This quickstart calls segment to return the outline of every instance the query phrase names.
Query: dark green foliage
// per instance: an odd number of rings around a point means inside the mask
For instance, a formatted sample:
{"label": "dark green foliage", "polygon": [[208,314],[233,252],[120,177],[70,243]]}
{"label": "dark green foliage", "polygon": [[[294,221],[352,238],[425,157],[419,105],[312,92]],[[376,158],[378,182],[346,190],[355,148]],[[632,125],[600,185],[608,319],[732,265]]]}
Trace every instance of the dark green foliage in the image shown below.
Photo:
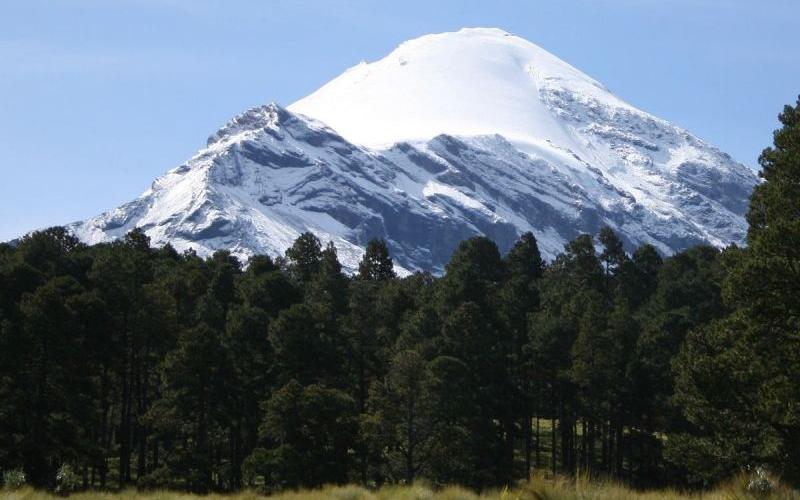
{"label": "dark green foliage", "polygon": [[619,272],[619,292],[632,308],[637,309],[647,302],[655,291],[658,284],[658,274],[663,263],[662,258],[652,245],[643,245],[636,250],[630,259],[625,261]]}
{"label": "dark green foliage", "polygon": [[500,284],[504,274],[502,261],[496,244],[487,238],[483,237],[477,237],[461,242],[448,263],[442,285],[439,287],[442,307],[452,311],[459,303],[470,302],[489,308],[497,288]]}
{"label": "dark green foliage", "polygon": [[266,478],[270,485],[279,488],[318,487],[327,484],[341,484],[347,482],[352,460],[350,454],[358,428],[354,401],[341,391],[314,384],[305,386],[293,379],[276,391],[264,405],[265,417],[260,429],[261,436],[270,445],[270,449],[259,449],[253,467]]}
{"label": "dark green foliage", "polygon": [[[580,236],[548,267],[542,261],[534,235],[524,234],[504,258],[490,239],[474,238],[460,244],[441,280],[423,273],[397,279],[384,243],[372,242],[354,280],[344,274],[333,245],[324,246],[311,234],[303,234],[278,265],[266,257],[253,258],[246,270],[226,251],[203,260],[190,252],[180,255],[170,248],[152,249],[140,230],[117,243],[84,248],[59,229],[34,234],[0,256],[0,274],[4,279],[0,317],[2,376],[0,380],[0,463],[3,468],[24,468],[33,484],[55,487],[54,473],[67,463],[88,486],[172,487],[201,492],[235,490],[252,484],[274,489],[356,481],[377,483],[426,479],[439,484],[458,483],[478,488],[508,484],[546,466],[569,473],[583,470],[626,477],[643,484],[669,477],[656,434],[678,430],[672,452],[692,428],[673,403],[669,364],[689,331],[721,316],[720,286],[726,269],[714,249],[696,248],[662,262],[652,247],[642,247],[629,258],[615,234],[606,228],[601,235],[602,252],[597,253],[591,236]],[[691,454],[701,464],[704,456],[694,447]],[[552,425],[547,434],[538,430],[543,421]]]}
{"label": "dark green foliage", "polygon": [[760,158],[763,182],[754,189],[748,215],[748,249],[728,249],[723,262],[727,270],[722,287],[727,314],[690,333],[675,362],[676,400],[690,424],[670,451],[674,461],[679,453],[691,457],[693,463],[714,463],[713,467],[699,468],[694,475],[696,480],[707,480],[710,475],[726,473],[744,465],[765,464],[779,471],[791,482],[800,483],[800,344],[800,187],[800,102],[794,107],[787,106],[779,117],[783,127],[774,133],[774,146],[764,150]]}
{"label": "dark green foliage", "polygon": [[233,400],[226,382],[233,379],[233,368],[229,355],[216,332],[205,324],[201,323],[181,333],[176,349],[168,354],[161,367],[164,384],[162,396],[152,407],[148,419],[160,435],[174,443],[174,448],[166,459],[165,465],[173,477],[184,479],[189,489],[203,494],[214,487],[212,472],[213,464],[213,450],[225,442],[225,430],[229,422],[229,409]]}
{"label": "dark green foliage", "polygon": [[692,330],[722,316],[724,312],[720,288],[725,272],[719,261],[719,251],[710,247],[696,247],[667,260],[661,268],[657,287],[651,299],[642,311],[643,332],[637,342],[634,370],[641,395],[648,395],[648,400],[654,405],[648,412],[656,419],[672,418],[675,409],[669,400],[673,393],[673,378],[670,371],[672,359],[678,352],[688,333]]}
{"label": "dark green foliage", "polygon": [[320,269],[322,258],[322,248],[320,240],[313,233],[307,232],[300,235],[292,246],[286,252],[286,259],[288,264],[288,268],[293,277],[302,283],[307,283]]}
{"label": "dark green foliage", "polygon": [[226,251],[205,259],[167,247],[152,250],[144,233],[136,229],[119,242],[86,247],[60,227],[30,234],[16,246],[0,245],[0,470],[23,470],[33,485],[55,489],[58,470],[74,471],[72,488],[167,487],[202,492],[258,487],[269,491],[355,481],[368,485],[419,480],[484,489],[508,485],[539,471],[610,476],[641,486],[669,484],[680,487],[715,482],[747,466],[766,465],[793,483],[800,480],[800,214],[800,108],[786,108],[773,146],[761,155],[764,179],[753,194],[748,249],[696,247],[664,259],[648,244],[627,253],[621,238],[608,226],[597,235],[578,235],[551,263],[543,263],[534,235],[524,233],[504,257],[488,238],[472,238],[459,244],[441,279],[423,273],[397,278],[385,241],[371,241],[354,277],[343,272],[334,246],[304,232],[282,258],[253,257],[246,268]]}
{"label": "dark green foliage", "polygon": [[306,304],[296,304],[278,314],[280,315],[269,326],[269,339],[275,354],[275,371],[279,383],[285,383],[292,379],[296,379],[305,384],[326,382],[332,378],[330,373],[337,358],[336,346],[334,340],[330,338],[313,317],[313,312]]}
{"label": "dark green foliage", "polygon": [[379,457],[380,473],[392,482],[404,481],[409,484],[421,475],[430,477],[430,469],[436,453],[438,423],[435,412],[437,400],[434,388],[437,381],[424,358],[412,349],[396,353],[385,376],[374,382],[370,392],[368,410],[362,425],[366,441],[373,447],[373,456]]}
{"label": "dark green foliage", "polygon": [[347,295],[348,279],[342,272],[342,268],[339,262],[335,246],[330,242],[327,247],[323,250],[319,270],[312,278],[306,294],[306,303],[315,310],[318,320],[325,321],[328,329],[334,330],[338,327],[334,324],[337,318],[346,311],[348,299]]}
{"label": "dark green foliage", "polygon": [[395,277],[395,273],[393,269],[393,264],[386,242],[382,240],[371,240],[367,246],[365,254],[359,265],[357,278],[363,280],[383,281],[391,279]]}

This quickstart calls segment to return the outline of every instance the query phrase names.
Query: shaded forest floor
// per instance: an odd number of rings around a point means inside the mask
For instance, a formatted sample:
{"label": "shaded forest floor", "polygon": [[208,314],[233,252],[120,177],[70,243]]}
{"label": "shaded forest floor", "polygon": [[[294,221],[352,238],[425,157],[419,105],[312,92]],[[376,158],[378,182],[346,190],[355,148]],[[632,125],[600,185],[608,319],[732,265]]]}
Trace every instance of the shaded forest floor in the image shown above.
{"label": "shaded forest floor", "polygon": [[[509,489],[490,491],[479,494],[460,487],[449,487],[437,490],[422,484],[407,486],[388,486],[374,491],[358,486],[331,486],[316,490],[291,491],[266,496],[254,491],[247,491],[236,494],[202,496],[185,493],[165,491],[140,492],[129,490],[117,493],[98,492],[76,493],[68,497],[74,500],[130,500],[134,499],[157,500],[189,500],[202,498],[209,500],[252,500],[269,498],[276,500],[475,500],[485,499],[510,500],[629,500],[694,499],[699,500],[800,499],[800,492],[779,483],[774,483],[770,493],[759,493],[748,490],[748,477],[743,475],[709,491],[695,492],[684,492],[669,489],[665,490],[636,491],[614,482],[561,479],[537,478],[528,483]],[[24,488],[16,491],[0,491],[0,500],[56,500],[63,497],[29,488]]]}

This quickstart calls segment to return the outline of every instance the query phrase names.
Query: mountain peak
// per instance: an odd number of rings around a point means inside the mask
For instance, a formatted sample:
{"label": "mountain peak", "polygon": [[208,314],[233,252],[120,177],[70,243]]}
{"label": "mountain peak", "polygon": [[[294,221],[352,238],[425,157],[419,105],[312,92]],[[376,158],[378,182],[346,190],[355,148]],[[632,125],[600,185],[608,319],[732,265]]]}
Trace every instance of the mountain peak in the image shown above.
{"label": "mountain peak", "polygon": [[405,42],[377,62],[358,64],[307,97],[284,109],[275,103],[250,109],[234,117],[209,138],[208,147],[155,181],[141,197],[95,218],[69,226],[84,241],[92,243],[120,238],[136,226],[143,229],[154,244],[170,243],[179,250],[193,249],[203,256],[224,248],[243,258],[260,253],[280,256],[305,230],[335,244],[345,269],[356,270],[365,245],[373,238],[386,239],[396,263],[406,269],[441,270],[460,241],[479,234],[492,238],[506,252],[522,232],[533,231],[544,256],[554,257],[566,243],[582,233],[596,234],[605,224],[617,230],[629,249],[647,242],[667,254],[701,242],[719,246],[744,242],[746,202],[756,180],[752,171],[688,132],[626,104],[593,79],[531,42],[496,28],[466,28],[455,32],[427,35]]}
{"label": "mountain peak", "polygon": [[215,133],[208,138],[207,145],[209,146],[246,131],[252,131],[269,127],[274,128],[280,123],[286,121],[290,115],[286,110],[276,103],[273,102],[268,104],[249,109],[237,115],[229,121]]}
{"label": "mountain peak", "polygon": [[464,27],[457,31],[458,33],[473,34],[483,34],[497,36],[513,36],[512,34],[500,28],[494,27]]}
{"label": "mountain peak", "polygon": [[322,121],[351,141],[368,147],[385,148],[397,142],[427,140],[441,133],[470,136],[499,133],[514,142],[535,144],[549,139],[561,143],[568,139],[542,102],[542,88],[557,86],[619,106],[625,105],[599,83],[535,44],[497,28],[465,28],[458,31],[428,35],[404,42],[385,57],[375,62],[356,65],[312,94],[289,106],[290,110]]}

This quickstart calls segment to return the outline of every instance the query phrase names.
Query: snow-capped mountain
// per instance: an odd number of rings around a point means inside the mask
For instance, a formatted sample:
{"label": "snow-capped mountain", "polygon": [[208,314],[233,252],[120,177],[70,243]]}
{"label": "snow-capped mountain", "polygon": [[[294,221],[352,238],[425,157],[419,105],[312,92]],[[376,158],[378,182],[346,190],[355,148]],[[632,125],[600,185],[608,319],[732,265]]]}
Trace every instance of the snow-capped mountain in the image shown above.
{"label": "snow-capped mountain", "polygon": [[386,238],[397,264],[406,269],[441,270],[460,240],[484,233],[506,250],[522,231],[533,231],[545,256],[554,257],[568,240],[583,232],[595,233],[606,223],[619,232],[629,246],[650,243],[666,254],[703,241],[716,245],[743,242],[747,228],[743,216],[756,176],[751,170],[689,132],[628,105],[601,84],[532,43],[498,29],[475,28],[421,37],[404,43],[380,61],[356,65],[309,96],[285,108],[272,104],[246,111],[224,125],[193,158],[159,178],[136,200],[69,228],[88,244],[119,238],[135,227],[142,227],[156,245],[169,242],[179,250],[192,248],[202,255],[224,248],[245,259],[254,253],[281,254],[301,232],[309,230],[337,246],[343,265],[354,270],[366,243],[374,237]]}

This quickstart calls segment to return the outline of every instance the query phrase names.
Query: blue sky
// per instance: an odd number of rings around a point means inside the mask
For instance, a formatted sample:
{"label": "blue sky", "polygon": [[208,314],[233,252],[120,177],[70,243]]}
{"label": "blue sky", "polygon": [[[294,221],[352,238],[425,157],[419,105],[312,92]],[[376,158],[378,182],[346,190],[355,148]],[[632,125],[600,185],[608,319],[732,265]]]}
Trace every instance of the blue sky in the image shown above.
{"label": "blue sky", "polygon": [[307,94],[355,63],[378,59],[406,39],[433,32],[451,31],[464,26],[496,26],[527,38],[594,77],[631,104],[687,128],[755,169],[758,153],[770,143],[778,111],[800,94],[800,2],[796,0],[404,0],[400,1],[326,0],[0,0],[0,241],[33,229],[90,217],[136,197],[157,176],[191,156],[219,126],[242,109],[272,101],[286,105]]}

